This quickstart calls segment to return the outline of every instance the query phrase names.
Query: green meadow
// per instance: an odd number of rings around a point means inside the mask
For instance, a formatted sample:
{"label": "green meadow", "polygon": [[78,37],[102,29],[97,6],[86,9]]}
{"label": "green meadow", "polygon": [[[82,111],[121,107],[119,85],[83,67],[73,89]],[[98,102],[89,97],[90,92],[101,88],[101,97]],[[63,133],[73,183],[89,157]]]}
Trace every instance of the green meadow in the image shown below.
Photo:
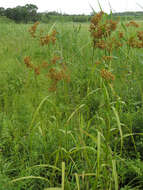
{"label": "green meadow", "polygon": [[[125,22],[119,22],[115,30],[108,22],[111,30],[111,36],[104,36],[101,41],[98,40],[93,42],[93,36],[90,29],[90,23],[54,23],[44,24],[40,23],[35,30],[31,28],[33,24],[17,24],[0,20],[0,190],[77,190],[143,190],[143,69],[143,51],[142,47],[143,41],[143,25],[139,21],[139,27],[136,27],[132,24],[127,26]],[[36,37],[32,37],[29,31],[30,27]],[[100,38],[100,28],[96,37]],[[106,16],[102,22],[106,23]]]}

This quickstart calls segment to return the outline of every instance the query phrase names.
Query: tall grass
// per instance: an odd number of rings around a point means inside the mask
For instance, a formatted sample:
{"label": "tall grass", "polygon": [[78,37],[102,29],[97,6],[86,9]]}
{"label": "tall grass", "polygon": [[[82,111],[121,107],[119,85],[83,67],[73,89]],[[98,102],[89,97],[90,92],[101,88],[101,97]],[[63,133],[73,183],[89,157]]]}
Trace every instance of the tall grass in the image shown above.
{"label": "tall grass", "polygon": [[[142,25],[136,28],[137,24],[133,22],[127,23],[115,22],[107,15],[101,12],[93,18],[91,25],[87,24],[77,24],[67,23],[63,24],[57,23],[47,25],[43,24],[37,25],[33,33],[28,33],[29,29],[33,30],[32,25],[16,24],[3,24],[0,33],[1,38],[0,43],[1,71],[0,80],[0,154],[0,186],[2,190],[8,189],[13,190],[30,189],[28,190],[51,189],[74,190],[91,189],[108,190],[143,189],[142,140],[142,126],[143,122],[142,115],[142,94],[143,90],[142,83],[142,49],[141,45],[142,41]],[[45,40],[46,35],[50,40],[54,36],[54,41],[40,41],[40,39]],[[52,30],[57,32],[53,35]]]}

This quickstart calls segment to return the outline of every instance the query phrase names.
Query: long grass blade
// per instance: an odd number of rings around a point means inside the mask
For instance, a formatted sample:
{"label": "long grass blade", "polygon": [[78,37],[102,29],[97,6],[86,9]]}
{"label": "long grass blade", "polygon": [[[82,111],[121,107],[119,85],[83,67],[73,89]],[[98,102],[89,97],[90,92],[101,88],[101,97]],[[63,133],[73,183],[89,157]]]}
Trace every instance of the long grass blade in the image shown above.
{"label": "long grass blade", "polygon": [[31,130],[34,122],[38,113],[39,113],[39,111],[43,104],[49,97],[50,96],[46,96],[40,103],[35,112],[33,116],[33,118],[30,125],[29,130]]}
{"label": "long grass blade", "polygon": [[27,176],[23,177],[17,178],[11,181],[10,182],[10,183],[14,183],[20,181],[28,179],[38,179],[42,180],[47,181],[49,182],[50,181],[46,178],[38,176]]}
{"label": "long grass blade", "polygon": [[98,130],[97,139],[97,181],[100,174],[100,161],[101,147],[101,142],[100,133]]}
{"label": "long grass blade", "polygon": [[123,136],[122,129],[119,117],[118,113],[115,108],[116,107],[112,107],[112,109],[115,115],[117,123],[118,128],[120,133],[121,143],[121,151],[122,153],[123,143]]}
{"label": "long grass blade", "polygon": [[54,188],[47,188],[43,190],[62,190],[62,188],[54,187],[56,188],[52,187]]}
{"label": "long grass blade", "polygon": [[80,190],[79,178],[76,172],[75,174],[76,181],[77,187],[77,189]]}
{"label": "long grass blade", "polygon": [[62,189],[60,190],[64,190],[65,178],[65,162],[62,162]]}
{"label": "long grass blade", "polygon": [[115,185],[115,190],[118,190],[118,177],[116,167],[116,161],[114,160],[112,160],[113,174]]}
{"label": "long grass blade", "polygon": [[70,116],[67,121],[67,124],[75,114],[77,112],[86,105],[84,104],[81,105],[75,109],[75,110]]}

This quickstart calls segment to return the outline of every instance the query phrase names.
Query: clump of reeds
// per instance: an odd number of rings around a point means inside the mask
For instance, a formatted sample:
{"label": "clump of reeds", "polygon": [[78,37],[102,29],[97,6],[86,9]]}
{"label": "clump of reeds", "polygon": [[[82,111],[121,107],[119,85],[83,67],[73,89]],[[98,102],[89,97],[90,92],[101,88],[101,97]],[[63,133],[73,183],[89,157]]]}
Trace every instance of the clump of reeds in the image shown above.
{"label": "clump of reeds", "polygon": [[135,28],[137,29],[134,29],[134,35],[130,35],[126,40],[126,43],[128,47],[133,48],[143,48],[143,30],[140,30],[140,26],[137,22],[133,21],[131,21],[127,23],[126,26],[128,28],[130,27]]}
{"label": "clump of reeds", "polygon": [[106,40],[111,36],[112,32],[116,30],[118,22],[116,21],[114,21],[110,19],[106,19],[106,13],[105,13],[101,11],[101,12],[97,14],[91,19],[90,30],[91,35],[93,40],[93,44],[95,48],[107,49]]}
{"label": "clump of reeds", "polygon": [[[101,11],[91,18],[90,31],[92,39],[93,53],[92,63],[95,64],[95,71],[99,78],[99,85],[102,91],[101,96],[103,96],[102,103],[102,107],[101,112],[96,113],[99,114],[97,118],[100,118],[102,124],[98,127],[97,131],[97,136],[95,137],[97,145],[97,156],[96,179],[96,184],[95,189],[99,189],[102,186],[101,190],[102,189],[109,189],[112,185],[112,189],[119,189],[118,179],[118,174],[116,168],[116,154],[122,156],[123,146],[123,132],[122,127],[119,116],[121,112],[121,99],[115,91],[113,84],[115,80],[116,75],[114,74],[113,63],[115,63],[114,58],[114,54],[118,56],[118,51],[123,51],[120,47],[128,48],[129,51],[132,48],[143,48],[143,32],[140,28],[140,25],[134,21],[130,21],[129,23],[123,25],[123,32],[120,27],[122,26],[118,27],[118,22],[112,20],[105,12]],[[114,144],[117,138],[119,144],[119,134],[120,136],[120,150],[116,152],[117,148],[115,144]],[[131,31],[133,27],[134,33],[126,35],[125,31]],[[117,132],[111,132],[114,130],[112,125],[116,125]],[[99,168],[103,165],[106,166],[101,169]],[[105,175],[109,179],[107,180],[105,179]],[[99,186],[99,183],[104,185]],[[131,64],[129,63],[129,69]],[[113,177],[114,175],[114,179],[112,182]],[[93,59],[96,57],[96,60]],[[102,52],[101,54],[100,49]],[[101,126],[104,125],[104,127]]]}
{"label": "clump of reeds", "polygon": [[[47,75],[46,73],[45,77],[51,80],[51,85],[49,89],[49,91],[56,91],[57,89],[58,82],[64,80],[67,82],[71,81],[70,80],[70,76],[68,70],[68,68],[66,62],[64,62],[62,57],[56,55],[52,56],[51,54],[51,60],[48,62],[44,60],[40,63],[38,65],[34,65],[31,60],[31,56],[27,56],[24,58],[24,62],[27,68],[29,68],[34,71],[36,77],[37,76],[46,72],[42,72],[43,70],[46,71]],[[41,23],[37,22],[28,30],[33,38],[37,38],[37,39],[40,43],[41,46],[49,45],[51,43],[54,45],[56,42],[56,36],[57,32],[54,28],[50,34],[43,35],[43,31],[41,29],[40,34],[36,34],[37,28],[37,26]]]}
{"label": "clump of reeds", "polygon": [[143,31],[138,31],[137,30],[136,35],[132,36],[129,37],[127,41],[127,45],[132,48],[143,48]]}
{"label": "clump of reeds", "polygon": [[[123,103],[118,95],[115,91],[113,84],[116,77],[112,65],[114,62],[114,53],[118,53],[121,47],[125,45],[134,48],[138,48],[143,47],[143,31],[137,31],[136,36],[132,36],[125,39],[125,34],[119,29],[118,31],[118,22],[110,19],[106,13],[100,12],[94,16],[91,20],[90,30],[92,39],[93,50],[98,52],[101,51],[98,56],[96,53],[96,61],[93,56],[93,62],[96,66],[96,72],[98,79],[96,82],[99,87],[96,92],[100,89],[102,102],[94,116],[89,120],[89,124],[88,128],[84,127],[84,118],[81,112],[77,117],[80,115],[81,124],[80,129],[81,136],[79,139],[83,142],[80,144],[84,144],[83,149],[83,156],[85,153],[84,161],[87,161],[87,166],[90,166],[92,169],[92,164],[88,158],[88,147],[95,152],[94,174],[90,173],[86,175],[89,176],[95,177],[93,189],[113,189],[117,190],[120,188],[118,182],[118,177],[116,165],[118,160],[122,155],[123,143],[124,135],[123,137],[122,127],[123,125],[120,121],[119,115],[122,110],[122,105]],[[50,80],[51,84],[48,90],[53,92],[57,90],[58,84],[61,80],[62,81],[70,82],[70,77],[67,64],[62,56],[53,52],[50,56],[49,60],[42,60],[37,66],[29,55],[24,58],[24,62],[27,68],[34,72],[36,76],[46,73],[44,76]],[[50,44],[53,45],[56,43],[56,36],[57,32],[55,29],[49,34],[43,35],[42,31],[39,36],[36,34],[37,24],[31,27],[30,33],[34,38],[36,37],[40,43],[41,46],[45,46]],[[85,145],[87,145],[84,142],[86,134],[89,140],[90,137],[94,143],[94,150],[90,145],[86,146]],[[90,134],[90,124],[92,120],[95,122],[95,129],[93,134]],[[76,113],[83,105],[79,105],[81,106],[73,112],[69,118],[67,124],[71,119]],[[136,24],[132,22],[125,27],[134,27],[138,28]],[[78,182],[78,177],[82,176],[83,180],[86,176],[84,173],[82,174],[76,174]],[[73,152],[78,152],[80,146],[73,148]],[[80,184],[78,184],[78,189],[80,188]],[[89,93],[90,95],[93,93]]]}
{"label": "clump of reeds", "polygon": [[[105,62],[107,67],[106,69],[101,67],[101,72],[100,70],[101,77],[105,79],[109,82],[113,81],[115,78],[115,76],[111,73],[110,68],[109,66],[113,58],[112,54],[113,50],[123,46],[122,45],[121,40],[118,39],[124,38],[123,37],[123,33],[120,31],[117,32],[118,22],[119,21],[113,21],[112,19],[108,19],[108,15],[102,11],[92,17],[89,31],[90,31],[93,43],[93,50],[94,52],[97,48],[98,49],[104,50],[104,54],[100,59],[95,62],[97,66],[98,65],[102,65],[101,63]],[[115,30],[118,34],[118,37],[114,37],[116,36],[111,34],[115,32]]]}

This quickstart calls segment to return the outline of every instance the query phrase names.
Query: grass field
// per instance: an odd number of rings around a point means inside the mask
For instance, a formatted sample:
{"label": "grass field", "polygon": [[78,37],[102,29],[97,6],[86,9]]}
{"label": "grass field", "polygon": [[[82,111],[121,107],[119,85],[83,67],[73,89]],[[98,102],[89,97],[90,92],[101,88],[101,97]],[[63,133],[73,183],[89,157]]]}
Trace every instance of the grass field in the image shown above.
{"label": "grass field", "polygon": [[143,189],[143,107],[143,56],[142,52],[143,42],[143,25],[135,23],[130,24],[111,22],[106,15],[100,16],[92,20],[92,25],[87,24],[60,23],[31,25],[8,23],[0,22],[0,25],[0,112],[0,190],[48,190],[52,189],[67,190],[137,190]]}

